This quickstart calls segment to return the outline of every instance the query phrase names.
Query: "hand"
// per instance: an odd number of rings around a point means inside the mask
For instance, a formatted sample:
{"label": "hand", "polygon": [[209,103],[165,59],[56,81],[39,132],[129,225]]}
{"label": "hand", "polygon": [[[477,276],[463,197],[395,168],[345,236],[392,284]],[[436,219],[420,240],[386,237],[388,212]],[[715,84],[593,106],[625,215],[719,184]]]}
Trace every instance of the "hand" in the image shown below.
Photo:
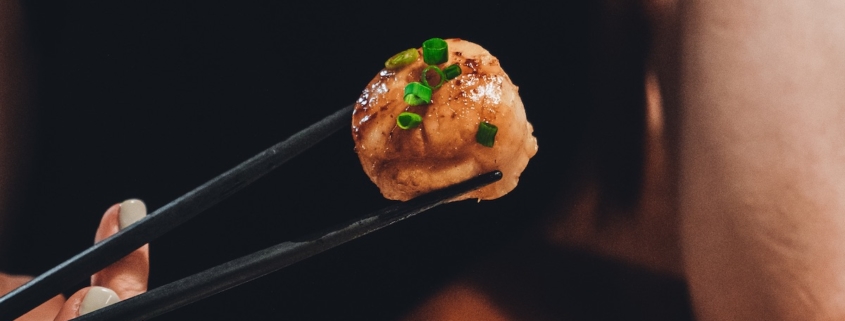
{"label": "hand", "polygon": [[[41,321],[50,320],[61,321],[68,320],[111,304],[147,291],[149,270],[149,245],[144,245],[120,260],[93,275],[91,279],[91,286],[81,289],[66,300],[60,294],[18,319],[20,321]],[[128,200],[120,204],[115,204],[106,211],[96,232],[95,242],[98,242],[116,233],[122,228],[130,225],[146,215],[146,208],[143,202],[136,200]],[[4,294],[29,281],[32,277],[24,276],[13,276],[0,273],[0,294]]]}

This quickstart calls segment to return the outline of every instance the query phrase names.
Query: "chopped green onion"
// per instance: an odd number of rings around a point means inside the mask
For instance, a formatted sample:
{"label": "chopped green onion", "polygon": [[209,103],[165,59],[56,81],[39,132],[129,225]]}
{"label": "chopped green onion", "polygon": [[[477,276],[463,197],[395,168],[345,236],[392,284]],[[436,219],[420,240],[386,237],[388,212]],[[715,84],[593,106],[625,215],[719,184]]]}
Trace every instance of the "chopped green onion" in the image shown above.
{"label": "chopped green onion", "polygon": [[443,39],[439,38],[432,38],[425,41],[422,46],[423,52],[423,57],[426,64],[431,65],[435,65],[443,63],[448,60],[448,45]]}
{"label": "chopped green onion", "polygon": [[[422,71],[421,78],[423,84],[428,87],[432,89],[436,89],[442,86],[442,85],[446,80],[447,77],[441,69],[436,66],[431,65],[427,67]],[[438,75],[439,79],[439,83],[435,86],[429,85],[427,74],[429,70],[434,70]]]}
{"label": "chopped green onion", "polygon": [[453,64],[443,69],[443,73],[446,75],[446,79],[449,80],[453,79],[461,75],[461,69],[459,65],[457,64]]}
{"label": "chopped green onion", "polygon": [[487,122],[480,122],[478,130],[476,136],[476,141],[482,145],[488,147],[493,147],[494,143],[495,136],[498,130],[497,126],[494,125]]}
{"label": "chopped green onion", "polygon": [[402,129],[410,129],[416,127],[420,124],[422,120],[421,116],[415,113],[409,112],[402,112],[397,118],[396,122],[398,126]]}
{"label": "chopped green onion", "polygon": [[405,66],[414,62],[419,58],[419,54],[417,49],[412,48],[401,52],[388,59],[385,63],[385,67],[388,69],[397,69]]}
{"label": "chopped green onion", "polygon": [[418,82],[414,82],[407,84],[404,90],[404,100],[408,105],[414,106],[431,103],[432,89]]}

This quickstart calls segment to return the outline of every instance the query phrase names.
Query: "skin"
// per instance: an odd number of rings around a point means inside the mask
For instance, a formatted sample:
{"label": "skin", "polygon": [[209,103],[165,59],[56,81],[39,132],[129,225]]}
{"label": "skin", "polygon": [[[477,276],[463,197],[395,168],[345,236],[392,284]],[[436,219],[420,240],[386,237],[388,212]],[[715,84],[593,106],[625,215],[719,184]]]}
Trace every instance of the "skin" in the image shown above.
{"label": "skin", "polygon": [[[584,226],[561,222],[545,241],[566,246],[582,246],[607,256],[680,275],[687,280],[697,320],[795,320],[842,319],[845,315],[845,260],[841,244],[845,244],[845,222],[841,214],[845,208],[845,122],[845,23],[845,5],[835,1],[689,0],[675,17],[673,11],[660,11],[665,1],[649,2],[656,32],[649,69],[660,85],[663,113],[647,128],[650,142],[664,142],[645,149],[647,159],[666,159],[646,163],[646,187],[633,211],[647,216],[644,221],[626,228],[594,229],[568,240],[555,237],[555,231],[584,230]],[[407,318],[413,320],[487,319],[492,320],[517,320],[476,286],[460,281],[444,288]],[[146,289],[146,246],[126,264],[117,263],[92,278],[93,283],[111,287],[124,299]],[[51,300],[27,317],[64,320],[75,316],[86,287],[63,303],[60,298]],[[575,203],[584,205],[574,217],[597,215],[587,184]],[[636,251],[612,241],[615,237],[669,250]],[[100,224],[103,235],[114,234],[116,209],[111,207]],[[644,239],[653,223],[675,231],[651,240]],[[0,285],[19,285],[24,278],[2,275]],[[682,41],[673,42],[672,23],[677,20]],[[15,99],[0,95],[1,112]],[[2,67],[12,64],[8,55],[0,55]],[[0,72],[0,78],[9,76],[8,68]],[[673,44],[679,45],[680,55],[672,49]]]}
{"label": "skin", "polygon": [[[125,257],[93,275],[91,279],[91,286],[102,286],[113,290],[121,300],[123,300],[147,291],[149,271],[149,246],[145,245]],[[80,304],[91,287],[85,287],[75,293],[66,300],[60,295],[43,304],[34,310],[16,320],[25,321],[36,321],[53,320],[60,321],[69,320],[78,316]],[[118,220],[120,208],[119,204],[115,204],[106,211],[96,232],[95,242],[98,242],[116,233],[120,229]],[[32,278],[31,277],[15,276],[0,274],[0,294],[7,293]]]}
{"label": "skin", "polygon": [[[645,3],[654,41],[645,72],[648,105],[643,186],[636,205],[624,211],[636,214],[637,220],[612,219],[602,227],[595,224],[600,208],[596,202],[597,188],[588,178],[580,188],[567,214],[549,229],[547,241],[565,246],[583,248],[604,256],[682,277],[687,281],[696,320],[837,320],[845,318],[845,247],[845,166],[845,34],[845,4],[836,1],[692,0],[678,8],[673,1],[652,1]],[[497,320],[523,320],[487,298],[483,290],[496,284],[467,283],[470,277],[445,287],[408,316],[407,320],[451,320],[464,313],[495,315]],[[651,78],[660,84],[660,95],[656,95]]]}
{"label": "skin", "polygon": [[845,4],[835,1],[781,1],[743,0],[739,1],[692,1],[687,9],[685,55],[682,67],[682,116],[680,200],[685,265],[696,311],[701,320],[752,319],[780,320],[845,319],[845,256],[843,252],[845,241],[845,151],[845,44]]}

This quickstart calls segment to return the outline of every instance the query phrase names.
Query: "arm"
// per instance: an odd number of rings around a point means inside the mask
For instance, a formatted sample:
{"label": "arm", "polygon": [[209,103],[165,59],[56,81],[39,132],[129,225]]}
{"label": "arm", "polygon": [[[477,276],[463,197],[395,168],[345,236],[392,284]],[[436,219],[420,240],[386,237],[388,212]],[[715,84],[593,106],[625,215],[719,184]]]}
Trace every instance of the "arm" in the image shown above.
{"label": "arm", "polygon": [[845,152],[845,19],[845,3],[830,0],[810,1],[717,0],[713,1],[691,1],[686,8],[681,80],[682,85],[681,174],[680,188],[684,257],[694,306],[701,320],[759,320],[837,319],[845,317]]}

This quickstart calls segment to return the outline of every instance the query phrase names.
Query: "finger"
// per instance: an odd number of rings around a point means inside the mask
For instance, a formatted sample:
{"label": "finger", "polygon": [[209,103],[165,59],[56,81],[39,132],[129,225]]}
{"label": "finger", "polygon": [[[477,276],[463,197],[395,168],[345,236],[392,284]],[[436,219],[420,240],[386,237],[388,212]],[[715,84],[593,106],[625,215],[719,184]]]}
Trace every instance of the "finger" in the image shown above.
{"label": "finger", "polygon": [[[114,290],[121,299],[126,299],[147,291],[149,271],[149,245],[145,245],[93,275],[91,281],[93,286],[101,286]],[[143,201],[132,199],[113,206],[107,210],[96,233],[95,242],[98,242],[116,233],[120,230],[143,218],[146,214],[146,208]]]}
{"label": "finger", "polygon": [[54,321],[62,321],[69,320],[112,304],[120,300],[117,294],[109,288],[93,286],[84,288],[78,291],[69,298],[56,316]]}

